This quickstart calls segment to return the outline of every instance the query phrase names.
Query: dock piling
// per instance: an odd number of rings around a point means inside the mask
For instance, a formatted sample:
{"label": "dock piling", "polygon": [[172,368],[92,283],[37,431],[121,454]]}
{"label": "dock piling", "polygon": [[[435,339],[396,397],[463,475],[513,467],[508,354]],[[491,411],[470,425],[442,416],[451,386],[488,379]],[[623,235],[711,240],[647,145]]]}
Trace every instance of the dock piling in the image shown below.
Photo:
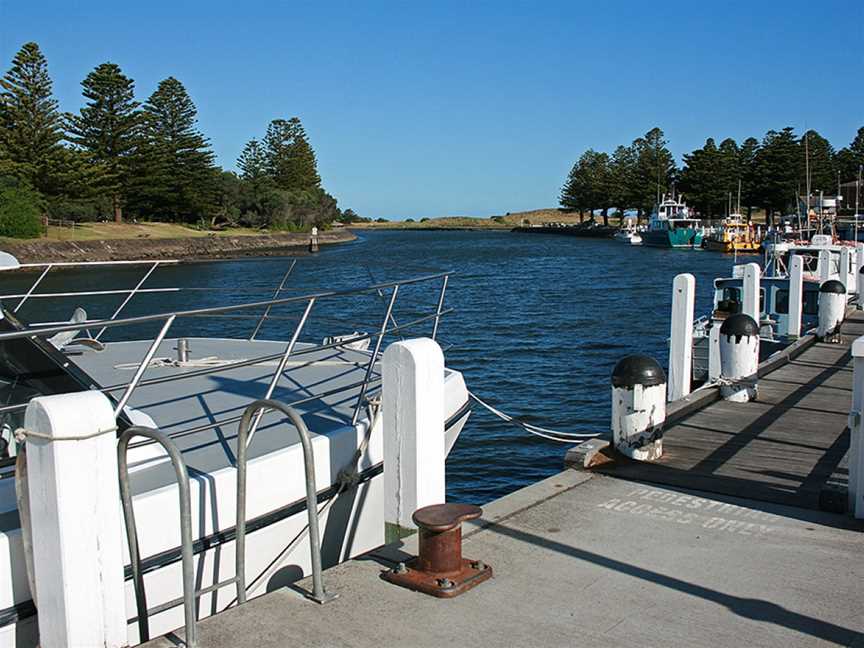
{"label": "dock piling", "polygon": [[788,324],[787,335],[791,338],[798,338],[801,334],[802,311],[803,305],[803,258],[798,255],[793,255],[791,259],[789,279],[789,291]]}
{"label": "dock piling", "polygon": [[840,249],[839,262],[839,268],[838,279],[847,290],[845,291],[851,295],[850,271],[851,259],[850,250],[847,246]]}
{"label": "dock piling", "polygon": [[670,401],[678,400],[689,394],[691,390],[693,335],[693,329],[695,298],[695,277],[688,273],[683,273],[676,276],[673,283],[673,291],[669,359],[669,390],[668,397]]}
{"label": "dock piling", "polygon": [[416,527],[412,519],[413,513],[418,509],[445,501],[444,368],[444,359],[440,346],[429,338],[420,338],[396,342],[387,347],[383,356],[383,377],[382,400],[384,458],[384,513],[386,542],[391,542],[414,531]]}
{"label": "dock piling", "polygon": [[831,279],[822,283],[819,290],[818,324],[817,331],[817,336],[825,341],[835,341],[837,331],[844,318],[847,303],[846,288],[840,281]]}
{"label": "dock piling", "polygon": [[848,426],[850,431],[849,467],[848,490],[848,509],[853,516],[860,519],[864,519],[864,431],[862,423],[862,410],[864,410],[864,337],[860,337],[852,344],[853,368],[853,384],[852,403]]}
{"label": "dock piling", "polygon": [[824,249],[819,252],[818,263],[819,279],[821,283],[830,279],[831,269],[831,251]]}
{"label": "dock piling", "polygon": [[750,316],[758,324],[760,321],[760,279],[761,271],[758,263],[749,263],[745,265],[743,280],[742,312]]}
{"label": "dock piling", "polygon": [[104,394],[97,390],[33,398],[27,406],[23,433],[27,444],[27,466],[33,548],[34,581],[38,594],[38,620],[40,645],[44,648],[58,648],[68,646],[97,646],[116,648],[128,645],[122,548],[123,537],[116,452],[116,426],[112,405]]}
{"label": "dock piling", "polygon": [[623,358],[616,365],[612,374],[612,409],[611,422],[613,441],[616,450],[627,457],[641,461],[657,460],[662,454],[662,434],[666,413],[666,377],[660,365],[652,357],[641,355],[631,355]]}
{"label": "dock piling", "polygon": [[725,319],[720,329],[721,387],[721,393],[724,399],[733,402],[748,402],[757,398],[757,379],[759,359],[759,326],[753,318],[745,313],[737,313]]}

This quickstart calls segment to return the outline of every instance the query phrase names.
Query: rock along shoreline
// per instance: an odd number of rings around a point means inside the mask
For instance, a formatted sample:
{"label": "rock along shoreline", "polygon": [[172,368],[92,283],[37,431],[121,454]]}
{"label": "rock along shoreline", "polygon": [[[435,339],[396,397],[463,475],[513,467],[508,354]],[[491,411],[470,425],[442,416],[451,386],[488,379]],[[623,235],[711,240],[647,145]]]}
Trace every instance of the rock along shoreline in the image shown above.
{"label": "rock along shoreline", "polygon": [[[308,253],[310,233],[276,233],[263,235],[228,236],[216,235],[197,237],[171,238],[151,238],[50,241],[44,239],[3,244],[0,249],[13,255],[22,263],[175,259],[181,261],[194,261],[255,256],[280,256],[304,254]],[[348,230],[322,231],[318,236],[319,246],[355,241],[357,237]]]}

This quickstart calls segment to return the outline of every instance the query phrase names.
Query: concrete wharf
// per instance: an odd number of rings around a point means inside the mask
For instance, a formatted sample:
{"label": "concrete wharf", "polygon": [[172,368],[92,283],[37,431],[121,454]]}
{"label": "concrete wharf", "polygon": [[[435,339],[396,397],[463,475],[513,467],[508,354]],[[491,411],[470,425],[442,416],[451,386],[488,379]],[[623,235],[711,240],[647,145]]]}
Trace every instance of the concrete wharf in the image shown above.
{"label": "concrete wharf", "polygon": [[[594,469],[570,469],[484,506],[484,517],[464,524],[463,555],[492,565],[495,577],[454,599],[437,599],[383,582],[379,575],[417,552],[416,535],[325,571],[326,584],[339,598],[321,607],[300,595],[312,585],[304,580],[199,622],[200,644],[203,648],[302,646],[527,646],[804,646],[864,646],[864,523],[839,512],[845,505],[849,435],[847,421],[852,395],[851,341],[864,333],[864,314],[852,313],[843,326],[839,344],[827,344],[808,338],[760,368],[759,399],[751,403],[728,403],[709,388],[670,405],[662,459],[654,463],[627,461],[616,455],[610,462],[595,450],[581,455]],[[147,643],[152,648],[179,646],[183,631]]]}

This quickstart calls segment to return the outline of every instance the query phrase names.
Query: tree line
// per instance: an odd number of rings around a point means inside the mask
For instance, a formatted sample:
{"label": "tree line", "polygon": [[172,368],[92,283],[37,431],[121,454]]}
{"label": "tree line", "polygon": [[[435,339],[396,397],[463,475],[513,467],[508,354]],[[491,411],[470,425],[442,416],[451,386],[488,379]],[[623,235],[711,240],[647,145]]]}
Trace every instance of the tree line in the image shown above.
{"label": "tree line", "polygon": [[606,224],[610,210],[636,209],[640,218],[652,210],[659,191],[665,192],[674,185],[703,219],[725,216],[730,195],[735,205],[740,185],[742,210],[751,218],[754,207],[764,209],[769,223],[773,222],[773,214],[796,210],[798,197],[805,195],[808,182],[812,193],[837,194],[838,182],[854,181],[864,160],[864,127],[860,128],[852,142],[838,151],[814,129],[797,136],[792,127],[767,132],[761,141],[751,137],[740,143],[731,138],[724,139],[718,146],[713,138],[707,139],[704,146],[684,155],[682,168],[678,169],[661,129],[654,128],[627,146],[618,146],[611,155],[590,149],[581,155],[570,171],[560,194],[560,207],[583,214],[600,210]]}
{"label": "tree line", "polygon": [[81,82],[84,104],[77,113],[62,112],[53,92],[46,59],[36,42],[23,45],[0,82],[0,235],[33,236],[33,215],[77,220],[136,219],[168,221],[213,226],[219,223],[282,229],[302,228],[358,218],[352,210],[340,211],[336,200],[322,188],[313,148],[298,117],[271,121],[262,139],[251,139],[238,160],[239,174],[218,167],[209,141],[197,127],[197,108],[183,84],[173,76],[164,79],[143,103],[136,98],[135,82],[110,61],[97,66]]}

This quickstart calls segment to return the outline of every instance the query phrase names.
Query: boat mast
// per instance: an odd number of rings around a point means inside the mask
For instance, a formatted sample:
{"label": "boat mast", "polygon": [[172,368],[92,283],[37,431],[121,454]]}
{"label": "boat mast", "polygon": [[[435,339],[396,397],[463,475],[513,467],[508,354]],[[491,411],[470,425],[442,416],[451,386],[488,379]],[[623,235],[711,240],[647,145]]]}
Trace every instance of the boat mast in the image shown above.
{"label": "boat mast", "polygon": [[[805,129],[805,174],[806,196],[805,211],[808,228],[809,230],[809,217],[810,197],[811,189],[809,163],[809,134]],[[821,222],[820,224],[820,230],[821,228]]]}
{"label": "boat mast", "polygon": [[859,200],[860,188],[862,180],[862,165],[859,164],[858,175],[856,183],[855,214],[855,238],[856,244],[858,241],[858,228],[859,206]]}

